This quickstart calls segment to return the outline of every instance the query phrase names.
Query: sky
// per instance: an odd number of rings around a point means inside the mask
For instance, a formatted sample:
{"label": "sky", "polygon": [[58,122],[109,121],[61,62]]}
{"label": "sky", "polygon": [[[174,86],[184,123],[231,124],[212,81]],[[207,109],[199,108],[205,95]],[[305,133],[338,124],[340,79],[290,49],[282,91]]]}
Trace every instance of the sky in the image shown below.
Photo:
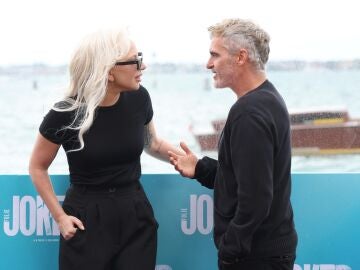
{"label": "sky", "polygon": [[250,19],[257,23],[271,35],[270,50],[270,61],[287,60],[323,61],[360,59],[360,21],[358,0],[216,0],[109,0],[0,0],[0,66],[41,63],[51,65],[67,64],[74,50],[83,36],[100,28],[127,26],[139,50],[144,52],[144,62],[205,63],[208,59],[210,42],[207,27],[226,18],[239,18]]}

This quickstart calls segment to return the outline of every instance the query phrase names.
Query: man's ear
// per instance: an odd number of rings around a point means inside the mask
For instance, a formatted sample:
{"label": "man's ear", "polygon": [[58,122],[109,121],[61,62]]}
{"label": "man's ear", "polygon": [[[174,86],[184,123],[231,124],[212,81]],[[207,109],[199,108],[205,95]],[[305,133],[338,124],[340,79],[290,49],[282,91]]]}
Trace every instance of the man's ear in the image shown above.
{"label": "man's ear", "polygon": [[248,53],[246,49],[240,49],[240,50],[237,56],[237,62],[240,66],[241,65],[245,64],[248,59]]}

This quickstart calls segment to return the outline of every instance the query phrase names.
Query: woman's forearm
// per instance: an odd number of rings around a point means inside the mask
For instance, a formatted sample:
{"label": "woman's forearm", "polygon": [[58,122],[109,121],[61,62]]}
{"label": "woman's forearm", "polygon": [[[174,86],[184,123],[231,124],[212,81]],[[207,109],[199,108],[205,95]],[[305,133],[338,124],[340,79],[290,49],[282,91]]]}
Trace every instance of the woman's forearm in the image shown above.
{"label": "woman's forearm", "polygon": [[30,170],[30,175],[36,189],[41,197],[48,208],[52,216],[58,224],[58,222],[61,216],[66,215],[64,211],[57,198],[50,180],[50,178],[47,172],[39,169],[34,169]]}
{"label": "woman's forearm", "polygon": [[169,158],[168,151],[171,151],[179,155],[183,155],[185,154],[182,150],[178,148],[166,141],[160,138],[157,138],[159,139],[153,141],[149,148],[145,149],[148,154],[160,160],[164,161],[169,162]]}

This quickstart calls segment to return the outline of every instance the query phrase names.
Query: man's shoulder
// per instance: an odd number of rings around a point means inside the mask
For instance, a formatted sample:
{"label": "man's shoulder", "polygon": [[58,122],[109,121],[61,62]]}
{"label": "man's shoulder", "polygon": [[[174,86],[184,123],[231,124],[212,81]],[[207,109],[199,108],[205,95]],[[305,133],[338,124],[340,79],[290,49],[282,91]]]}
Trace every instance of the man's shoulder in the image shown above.
{"label": "man's shoulder", "polygon": [[286,106],[280,95],[278,93],[275,88],[265,88],[265,87],[252,92],[241,98],[237,100],[231,108],[229,114],[229,118],[234,120],[239,118],[243,116],[255,116],[260,117],[266,119],[271,117],[271,115],[280,113],[286,115],[287,111]]}
{"label": "man's shoulder", "polygon": [[263,110],[264,109],[261,104],[262,104],[262,100],[264,100],[268,94],[263,91],[255,91],[252,93],[250,93],[238,99],[233,105],[230,110],[229,115],[229,116],[233,116],[235,117],[246,114],[256,113]]}

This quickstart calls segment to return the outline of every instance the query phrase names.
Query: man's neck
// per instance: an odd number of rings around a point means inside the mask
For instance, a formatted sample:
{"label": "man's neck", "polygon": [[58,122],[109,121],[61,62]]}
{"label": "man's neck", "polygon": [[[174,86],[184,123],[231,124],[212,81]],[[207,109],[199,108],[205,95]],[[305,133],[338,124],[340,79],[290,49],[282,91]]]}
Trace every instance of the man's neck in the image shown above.
{"label": "man's neck", "polygon": [[262,72],[243,74],[245,75],[241,76],[243,78],[239,78],[239,82],[235,89],[231,89],[234,91],[238,98],[239,98],[250,92],[258,87],[262,84],[267,80],[265,72],[260,71]]}

